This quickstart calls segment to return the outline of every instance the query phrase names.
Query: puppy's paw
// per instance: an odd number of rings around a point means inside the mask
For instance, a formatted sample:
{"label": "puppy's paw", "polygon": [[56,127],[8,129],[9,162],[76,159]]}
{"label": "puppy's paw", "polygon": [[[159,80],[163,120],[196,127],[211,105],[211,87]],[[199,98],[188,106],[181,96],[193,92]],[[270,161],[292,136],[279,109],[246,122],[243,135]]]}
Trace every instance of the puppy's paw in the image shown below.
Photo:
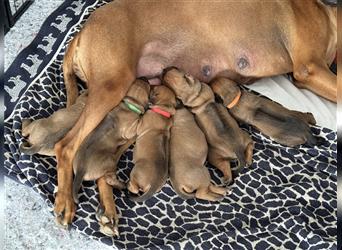
{"label": "puppy's paw", "polygon": [[120,189],[125,189],[126,187],[125,183],[122,182],[118,180],[116,174],[114,173],[107,173],[105,176],[106,183],[112,186],[117,189],[122,190]]}
{"label": "puppy's paw", "polygon": [[102,208],[100,207],[97,212],[96,215],[96,217],[100,225],[100,232],[108,236],[119,236],[118,224],[118,220],[119,220],[115,212],[112,212],[106,211]]}
{"label": "puppy's paw", "polygon": [[197,190],[196,195],[195,193],[196,198],[204,200],[213,201],[211,202],[219,201],[223,200],[227,194],[231,194],[231,189],[221,187],[211,184],[205,189],[201,189]]}

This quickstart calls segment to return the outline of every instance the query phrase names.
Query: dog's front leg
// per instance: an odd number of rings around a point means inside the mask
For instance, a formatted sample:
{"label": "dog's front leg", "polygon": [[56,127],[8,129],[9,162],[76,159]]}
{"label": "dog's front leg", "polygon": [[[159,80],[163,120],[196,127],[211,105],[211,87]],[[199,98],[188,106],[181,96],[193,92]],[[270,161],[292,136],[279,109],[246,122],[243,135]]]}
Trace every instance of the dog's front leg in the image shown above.
{"label": "dog's front leg", "polygon": [[112,186],[108,185],[106,181],[105,177],[100,177],[97,181],[100,197],[100,207],[97,213],[97,218],[100,224],[100,231],[104,234],[108,236],[117,236],[119,235],[118,228],[118,221],[119,219],[117,214],[115,205],[113,197],[113,191]]}
{"label": "dog's front leg", "polygon": [[104,79],[99,77],[94,78],[89,85],[89,92],[86,105],[79,119],[75,125],[62,140],[55,145],[55,151],[57,159],[58,189],[55,201],[55,206],[54,210],[57,217],[57,223],[63,226],[66,226],[72,222],[75,212],[75,206],[72,195],[72,179],[73,174],[72,163],[75,155],[80,145],[88,134],[100,123],[110,110],[117,106],[125,95],[127,91],[134,79],[134,75],[126,72],[132,72],[127,69],[117,70],[122,74],[116,75],[105,81],[95,81],[95,79]]}

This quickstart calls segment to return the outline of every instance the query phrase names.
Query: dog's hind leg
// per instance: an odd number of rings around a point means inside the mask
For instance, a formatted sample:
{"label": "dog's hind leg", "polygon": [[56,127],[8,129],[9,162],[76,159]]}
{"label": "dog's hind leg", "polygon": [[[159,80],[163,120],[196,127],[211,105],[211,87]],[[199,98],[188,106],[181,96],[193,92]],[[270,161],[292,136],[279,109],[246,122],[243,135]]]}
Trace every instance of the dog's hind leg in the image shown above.
{"label": "dog's hind leg", "polygon": [[335,74],[331,72],[327,65],[311,62],[313,63],[303,64],[301,63],[294,68],[294,76],[297,81],[295,85],[300,88],[304,88],[308,89],[317,94],[327,99],[336,103],[337,99],[337,78]]}
{"label": "dog's hind leg", "polygon": [[216,153],[214,149],[209,148],[208,156],[208,160],[210,164],[211,164],[217,168],[222,172],[224,180],[228,184],[232,182],[232,174],[230,162],[229,160],[225,160]]}
{"label": "dog's hind leg", "polygon": [[112,187],[108,184],[107,183],[104,177],[102,177],[97,180],[98,190],[99,190],[100,202],[101,206],[99,209],[97,213],[97,218],[100,224],[100,231],[104,234],[108,236],[119,236],[118,225],[118,221],[119,219],[117,214],[113,196],[113,191]]}
{"label": "dog's hind leg", "polygon": [[100,75],[92,80],[92,84],[89,84],[89,93],[86,105],[79,119],[71,130],[67,134],[64,138],[55,145],[55,150],[57,161],[58,192],[55,201],[55,211],[57,218],[57,223],[66,226],[72,222],[75,212],[75,206],[72,195],[72,181],[73,172],[72,163],[75,155],[80,145],[88,134],[100,123],[110,110],[117,106],[125,95],[128,89],[134,80],[134,74],[126,68],[121,68],[121,70],[116,70],[119,74],[103,81],[103,76]]}

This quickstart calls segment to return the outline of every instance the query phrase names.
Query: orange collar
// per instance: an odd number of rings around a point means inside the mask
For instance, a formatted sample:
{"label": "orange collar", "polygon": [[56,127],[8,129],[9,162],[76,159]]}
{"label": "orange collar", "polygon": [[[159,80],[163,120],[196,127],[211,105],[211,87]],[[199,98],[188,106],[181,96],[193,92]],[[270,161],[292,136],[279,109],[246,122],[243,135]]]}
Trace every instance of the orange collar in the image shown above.
{"label": "orange collar", "polygon": [[168,112],[157,107],[154,107],[150,108],[150,110],[163,116],[167,118],[170,118],[171,116],[172,115]]}
{"label": "orange collar", "polygon": [[227,108],[230,109],[234,107],[239,101],[241,97],[241,90],[239,87],[239,91],[235,98],[227,105]]}

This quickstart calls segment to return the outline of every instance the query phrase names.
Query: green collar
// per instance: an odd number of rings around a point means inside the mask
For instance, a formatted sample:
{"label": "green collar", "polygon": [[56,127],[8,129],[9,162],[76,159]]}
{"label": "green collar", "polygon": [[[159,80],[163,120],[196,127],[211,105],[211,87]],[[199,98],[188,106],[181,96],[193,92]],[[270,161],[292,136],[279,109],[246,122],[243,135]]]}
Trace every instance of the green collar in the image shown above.
{"label": "green collar", "polygon": [[144,113],[134,104],[126,100],[124,100],[124,102],[128,109],[140,115]]}

